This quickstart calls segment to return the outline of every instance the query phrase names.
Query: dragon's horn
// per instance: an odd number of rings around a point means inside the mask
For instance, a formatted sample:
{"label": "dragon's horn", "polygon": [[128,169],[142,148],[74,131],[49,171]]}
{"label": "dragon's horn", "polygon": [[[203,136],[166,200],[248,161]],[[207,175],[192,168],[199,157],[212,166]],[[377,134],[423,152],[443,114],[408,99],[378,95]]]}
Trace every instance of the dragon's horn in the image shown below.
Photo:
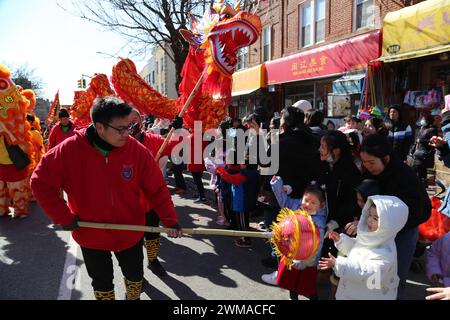
{"label": "dragon's horn", "polygon": [[240,10],[241,1],[238,1],[235,6],[234,9],[236,11]]}

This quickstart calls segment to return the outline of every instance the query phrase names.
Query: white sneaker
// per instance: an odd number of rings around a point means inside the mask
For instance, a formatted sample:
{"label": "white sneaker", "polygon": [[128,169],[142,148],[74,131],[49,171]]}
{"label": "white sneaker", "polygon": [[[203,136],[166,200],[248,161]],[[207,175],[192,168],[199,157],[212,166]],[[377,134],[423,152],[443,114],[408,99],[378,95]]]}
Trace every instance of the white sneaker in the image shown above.
{"label": "white sneaker", "polygon": [[269,274],[263,274],[261,277],[262,281],[263,281],[268,284],[273,285],[277,285],[276,279],[277,277],[277,270]]}

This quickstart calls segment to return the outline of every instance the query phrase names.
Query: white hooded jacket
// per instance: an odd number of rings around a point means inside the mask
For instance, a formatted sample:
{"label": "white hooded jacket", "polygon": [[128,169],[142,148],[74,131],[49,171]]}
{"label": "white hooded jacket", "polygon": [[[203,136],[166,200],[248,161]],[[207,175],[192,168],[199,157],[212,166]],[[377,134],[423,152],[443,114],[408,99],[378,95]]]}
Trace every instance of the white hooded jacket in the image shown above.
{"label": "white hooded jacket", "polygon": [[[334,268],[335,273],[340,279],[336,295],[336,300],[396,300],[399,279],[397,273],[397,253],[394,238],[406,223],[408,216],[408,208],[405,203],[395,196],[371,196],[367,200],[358,225],[357,238],[351,238],[344,234],[340,234],[340,240],[335,243],[338,250],[347,257],[338,256]],[[379,218],[377,231],[368,232],[367,219],[371,205],[375,204]]]}

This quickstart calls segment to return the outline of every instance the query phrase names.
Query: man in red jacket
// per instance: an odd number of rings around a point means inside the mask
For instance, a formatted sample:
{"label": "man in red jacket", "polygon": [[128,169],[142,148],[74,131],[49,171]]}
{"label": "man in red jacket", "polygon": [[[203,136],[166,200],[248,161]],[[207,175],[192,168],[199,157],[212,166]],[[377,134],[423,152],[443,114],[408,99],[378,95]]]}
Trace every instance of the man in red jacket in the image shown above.
{"label": "man in red jacket", "polygon": [[61,109],[58,114],[58,117],[60,120],[58,124],[54,126],[50,132],[48,142],[48,151],[54,147],[59,144],[66,139],[74,135],[75,128],[73,124],[70,120],[68,111],[65,109]]}
{"label": "man in red jacket", "polygon": [[[137,109],[133,109],[130,115],[130,123],[129,134],[145,146],[153,156],[156,156],[165,139],[160,135],[149,132],[145,132],[143,129],[143,122],[141,114]],[[146,232],[144,236],[145,240],[145,245],[148,261],[148,268],[157,276],[162,277],[166,275],[166,271],[157,258],[159,254],[160,246],[160,235],[157,233]],[[141,201],[146,213],[146,225],[149,226],[158,227],[160,222],[158,215],[152,207],[152,205],[145,197],[141,197]],[[161,156],[170,156],[172,149],[179,143],[173,135],[174,139],[172,139],[167,145],[163,151]],[[177,116],[172,122],[171,126],[176,129],[180,129],[183,123],[182,118]]]}
{"label": "man in red jacket", "polygon": [[[42,159],[31,178],[31,188],[38,202],[50,218],[66,230],[70,230],[74,239],[80,246],[89,276],[91,277],[94,294],[97,299],[110,300],[114,299],[113,270],[111,251],[115,254],[125,278],[126,296],[129,300],[139,300],[142,287],[143,273],[142,232],[95,229],[78,227],[78,220],[84,221],[136,225],[145,225],[145,212],[140,202],[140,197],[142,193],[159,214],[162,221],[165,226],[177,229],[170,232],[168,237],[178,237],[182,235],[178,225],[178,219],[168,191],[158,166],[148,150],[137,141],[128,136],[129,118],[131,107],[117,98],[108,97],[96,101],[91,111],[92,124],[87,128],[77,131],[74,136],[66,140],[48,152]],[[68,205],[58,196],[61,188],[68,194]]]}

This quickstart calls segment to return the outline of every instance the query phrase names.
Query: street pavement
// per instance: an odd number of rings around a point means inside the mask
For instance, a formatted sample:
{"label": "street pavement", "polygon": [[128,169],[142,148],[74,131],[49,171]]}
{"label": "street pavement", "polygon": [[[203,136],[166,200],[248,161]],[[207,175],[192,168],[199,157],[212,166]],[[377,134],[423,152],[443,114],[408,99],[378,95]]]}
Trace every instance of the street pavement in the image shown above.
{"label": "street pavement", "polygon": [[[207,236],[197,235],[172,240],[162,234],[160,260],[169,274],[161,280],[145,267],[142,300],[287,300],[289,296],[288,292],[280,288],[266,284],[261,281],[261,275],[274,271],[261,265],[261,259],[267,257],[270,252],[269,244],[263,239],[253,239],[251,248],[239,248],[234,245],[235,238],[220,236]],[[61,230],[53,225],[37,204],[33,203],[30,209],[30,216],[25,219],[13,219],[9,217],[0,217],[0,299],[55,300],[94,300],[89,277],[84,265],[80,249],[67,232]],[[184,196],[172,195],[182,227],[187,228],[224,228],[215,224],[217,213],[213,206],[213,193],[207,186],[208,204],[193,204],[194,194],[191,190]],[[425,299],[427,283],[423,270],[418,273],[411,272],[408,288],[408,299]],[[124,299],[125,295],[123,279],[117,261],[113,259],[115,266],[115,277],[116,299]],[[328,299],[329,287],[326,281],[319,285],[320,299]],[[256,227],[262,216],[253,216],[251,226]],[[190,175],[185,175],[190,190],[195,188]],[[423,258],[417,263],[423,265]],[[169,178],[170,184],[173,185],[173,179]],[[144,265],[148,264],[145,256]]]}

